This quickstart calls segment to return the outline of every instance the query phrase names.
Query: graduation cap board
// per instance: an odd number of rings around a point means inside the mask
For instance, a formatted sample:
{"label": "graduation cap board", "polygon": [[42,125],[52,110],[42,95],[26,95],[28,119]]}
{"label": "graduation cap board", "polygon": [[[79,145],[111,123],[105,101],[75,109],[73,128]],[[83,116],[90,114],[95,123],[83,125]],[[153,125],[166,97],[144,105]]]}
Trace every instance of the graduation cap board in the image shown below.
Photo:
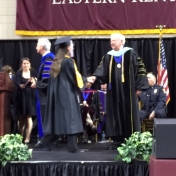
{"label": "graduation cap board", "polygon": [[128,50],[133,50],[131,49],[133,48],[125,47],[123,48],[119,51],[112,50],[107,53],[107,54],[118,57],[126,53]]}
{"label": "graduation cap board", "polygon": [[62,38],[57,38],[54,45],[58,45],[60,47],[58,48],[63,48],[70,45],[71,37],[60,37]]}

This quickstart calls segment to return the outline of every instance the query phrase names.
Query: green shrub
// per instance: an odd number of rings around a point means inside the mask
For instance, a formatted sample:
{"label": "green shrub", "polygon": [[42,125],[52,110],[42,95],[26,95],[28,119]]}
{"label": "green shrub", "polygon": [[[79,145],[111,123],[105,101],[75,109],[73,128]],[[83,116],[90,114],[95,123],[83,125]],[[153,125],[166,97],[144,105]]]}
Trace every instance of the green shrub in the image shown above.
{"label": "green shrub", "polygon": [[26,160],[30,157],[32,157],[32,149],[28,149],[28,146],[22,143],[22,136],[18,134],[15,135],[13,134],[10,135],[8,134],[5,135],[0,137],[0,161],[3,166],[5,166],[8,161]]}
{"label": "green shrub", "polygon": [[138,132],[134,132],[129,139],[125,139],[125,143],[124,143],[120,145],[122,146],[117,148],[119,154],[117,155],[115,159],[117,160],[121,159],[126,162],[129,163],[133,160],[131,159],[136,159],[145,161],[149,161],[149,158],[152,153],[152,143],[153,139],[151,133],[149,132],[144,132],[142,133]]}

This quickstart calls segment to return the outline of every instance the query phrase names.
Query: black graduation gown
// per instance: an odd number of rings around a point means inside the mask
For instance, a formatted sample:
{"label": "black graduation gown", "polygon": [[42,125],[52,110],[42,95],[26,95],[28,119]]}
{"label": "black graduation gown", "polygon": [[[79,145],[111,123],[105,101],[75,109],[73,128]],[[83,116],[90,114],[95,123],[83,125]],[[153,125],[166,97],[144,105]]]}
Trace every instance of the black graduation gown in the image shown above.
{"label": "black graduation gown", "polygon": [[57,135],[62,134],[74,134],[83,132],[83,129],[81,115],[79,102],[77,93],[79,89],[77,82],[76,75],[76,71],[74,65],[74,61],[70,58],[64,58],[63,62],[62,60],[61,68],[60,72],[58,76],[54,78],[50,77],[49,81],[47,97],[47,104],[45,114],[45,120],[43,125],[43,129],[45,134],[53,134]]}
{"label": "black graduation gown", "polygon": [[113,56],[105,55],[105,56],[93,75],[96,76],[101,83],[109,83],[109,87],[107,91],[106,98],[106,114],[107,118],[106,125],[106,136],[120,136],[129,137],[132,133],[136,131],[140,131],[140,121],[138,113],[138,106],[137,99],[135,94],[136,90],[142,90],[148,88],[148,81],[146,75],[146,71],[143,64],[141,59],[134,50],[129,50],[124,55],[124,80],[123,84],[121,76],[122,72],[122,68],[117,68],[117,64],[113,57],[112,60],[112,68],[110,65],[110,61]]}

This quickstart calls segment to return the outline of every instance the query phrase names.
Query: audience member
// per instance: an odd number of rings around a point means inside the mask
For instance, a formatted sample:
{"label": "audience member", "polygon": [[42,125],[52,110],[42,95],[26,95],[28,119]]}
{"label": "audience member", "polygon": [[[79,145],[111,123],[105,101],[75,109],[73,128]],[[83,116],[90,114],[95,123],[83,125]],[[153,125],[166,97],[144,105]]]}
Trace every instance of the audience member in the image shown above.
{"label": "audience member", "polygon": [[4,65],[2,68],[2,72],[4,72],[8,73],[10,78],[14,81],[15,77],[15,72],[14,71],[10,65]]}

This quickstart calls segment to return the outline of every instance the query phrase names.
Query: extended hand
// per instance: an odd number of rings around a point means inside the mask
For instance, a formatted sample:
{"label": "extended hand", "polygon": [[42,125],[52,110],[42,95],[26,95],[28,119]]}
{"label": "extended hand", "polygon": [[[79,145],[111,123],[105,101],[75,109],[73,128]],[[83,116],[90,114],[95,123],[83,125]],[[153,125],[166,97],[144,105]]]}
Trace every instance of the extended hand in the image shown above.
{"label": "extended hand", "polygon": [[92,83],[94,83],[96,79],[96,77],[94,76],[89,76],[91,77],[87,77],[87,82]]}

